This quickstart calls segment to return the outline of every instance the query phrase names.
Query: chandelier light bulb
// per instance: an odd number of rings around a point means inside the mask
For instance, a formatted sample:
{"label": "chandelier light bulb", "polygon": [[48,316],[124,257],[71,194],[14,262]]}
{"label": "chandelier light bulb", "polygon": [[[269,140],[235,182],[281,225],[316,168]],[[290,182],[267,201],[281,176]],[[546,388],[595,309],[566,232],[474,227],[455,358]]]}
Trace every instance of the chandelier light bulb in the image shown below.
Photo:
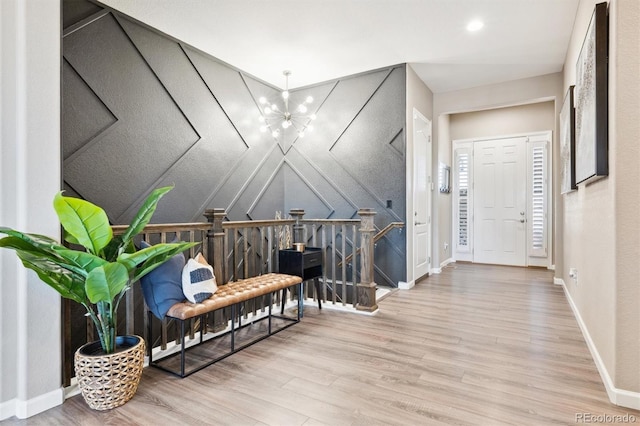
{"label": "chandelier light bulb", "polygon": [[265,121],[265,120],[264,116],[260,115],[258,118],[259,122],[264,123]]}
{"label": "chandelier light bulb", "polygon": [[276,130],[272,132],[272,137],[277,138],[279,134],[279,132],[280,131]]}
{"label": "chandelier light bulb", "polygon": [[480,20],[479,19],[475,19],[468,23],[467,28],[466,26],[467,31],[471,32],[475,32],[478,31],[484,27],[484,23]]}
{"label": "chandelier light bulb", "polygon": [[313,101],[313,97],[311,96],[307,96],[305,100],[306,103],[312,103]]}
{"label": "chandelier light bulb", "polygon": [[286,120],[284,121],[283,121],[281,125],[283,129],[287,129],[289,126],[290,128],[291,122],[287,120]]}
{"label": "chandelier light bulb", "polygon": [[267,114],[271,114],[272,112],[272,111],[271,107],[266,107],[264,110],[265,113]]}
{"label": "chandelier light bulb", "polygon": [[300,104],[298,108],[298,111],[301,113],[305,113],[309,110],[307,108],[304,104]]}
{"label": "chandelier light bulb", "polygon": [[309,120],[315,120],[317,118],[316,114],[311,114],[309,118],[311,119]]}
{"label": "chandelier light bulb", "polygon": [[313,126],[309,125],[310,126],[307,126],[306,130],[310,132],[313,131]]}
{"label": "chandelier light bulb", "polygon": [[289,98],[289,92],[290,91],[286,90],[282,92],[282,98],[286,100],[287,99]]}
{"label": "chandelier light bulb", "polygon": [[266,104],[267,102],[267,101],[266,97],[263,96],[259,98],[259,102],[262,104]]}
{"label": "chandelier light bulb", "polygon": [[279,111],[279,109],[277,105],[276,104],[272,104],[271,107],[272,111]]}
{"label": "chandelier light bulb", "polygon": [[304,138],[305,134],[305,132],[304,131],[300,131],[298,134],[298,135],[300,138]]}

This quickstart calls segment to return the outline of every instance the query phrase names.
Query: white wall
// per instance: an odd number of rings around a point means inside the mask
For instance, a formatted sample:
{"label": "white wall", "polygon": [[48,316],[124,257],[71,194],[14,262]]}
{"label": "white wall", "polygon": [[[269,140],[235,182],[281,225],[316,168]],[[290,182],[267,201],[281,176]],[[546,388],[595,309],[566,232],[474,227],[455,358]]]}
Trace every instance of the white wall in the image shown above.
{"label": "white wall", "polygon": [[453,140],[479,138],[553,130],[555,126],[555,107],[552,101],[508,107],[450,115],[450,138]]}
{"label": "white wall", "polygon": [[[0,84],[0,225],[58,237],[60,229],[52,207],[52,199],[60,187],[60,2],[47,0],[1,0],[0,5],[0,65],[2,70]],[[63,397],[60,369],[61,362],[60,301],[58,294],[40,281],[37,276],[21,267],[14,253],[0,250],[0,420],[14,415],[23,418],[62,403]]]}
{"label": "white wall", "polygon": [[[448,263],[453,260],[452,215],[453,192],[447,193],[440,193],[438,190],[436,198],[437,221],[435,222],[436,248],[434,257],[438,262],[437,266],[444,266]],[[437,119],[435,127],[438,133],[434,140],[437,141],[437,160],[451,167],[450,182],[450,187],[453,188],[453,177],[452,142],[453,138],[450,133],[450,114],[441,114]]]}
{"label": "white wall", "polygon": [[[609,5],[609,142],[609,176],[588,185],[579,185],[579,190],[564,196],[564,268],[555,272],[564,282],[569,296],[573,303],[611,400],[615,403],[640,409],[640,252],[640,231],[638,211],[640,211],[640,150],[638,146],[640,135],[640,30],[640,3],[636,0],[610,0]],[[581,0],[564,68],[564,90],[576,82],[575,66],[596,0]],[[578,281],[567,276],[570,267],[578,268]]]}

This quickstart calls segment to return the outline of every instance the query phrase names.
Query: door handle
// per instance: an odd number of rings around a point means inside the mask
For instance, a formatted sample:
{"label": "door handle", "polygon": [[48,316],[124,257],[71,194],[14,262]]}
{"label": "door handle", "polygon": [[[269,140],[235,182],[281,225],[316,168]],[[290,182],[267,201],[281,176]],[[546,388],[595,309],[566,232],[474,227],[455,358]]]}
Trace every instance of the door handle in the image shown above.
{"label": "door handle", "polygon": [[414,225],[422,225],[426,223],[419,222],[415,222]]}
{"label": "door handle", "polygon": [[521,218],[520,221],[520,223],[525,223],[526,220],[523,218]]}

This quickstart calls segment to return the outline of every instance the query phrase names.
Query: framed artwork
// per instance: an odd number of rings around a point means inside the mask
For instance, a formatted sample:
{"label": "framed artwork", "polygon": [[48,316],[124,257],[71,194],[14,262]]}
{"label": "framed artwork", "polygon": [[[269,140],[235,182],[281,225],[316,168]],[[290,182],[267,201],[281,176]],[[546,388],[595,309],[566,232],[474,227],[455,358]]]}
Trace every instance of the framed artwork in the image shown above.
{"label": "framed artwork", "polygon": [[560,140],[561,194],[567,193],[577,189],[575,169],[575,119],[574,96],[574,90],[575,86],[570,86],[564,100],[560,114]]}
{"label": "framed artwork", "polygon": [[607,3],[599,3],[595,7],[576,66],[576,84],[574,90],[575,112],[575,173],[576,183],[587,183],[608,175],[608,26]]}

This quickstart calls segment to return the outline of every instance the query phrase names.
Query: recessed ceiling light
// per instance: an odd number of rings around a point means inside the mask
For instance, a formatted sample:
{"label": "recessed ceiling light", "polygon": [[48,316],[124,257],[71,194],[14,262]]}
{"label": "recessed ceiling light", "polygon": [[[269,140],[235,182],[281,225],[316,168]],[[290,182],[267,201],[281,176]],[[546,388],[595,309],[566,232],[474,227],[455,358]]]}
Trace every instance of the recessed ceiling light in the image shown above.
{"label": "recessed ceiling light", "polygon": [[466,28],[468,32],[474,32],[479,30],[483,28],[484,24],[482,21],[475,19],[477,20],[474,20],[470,21]]}

